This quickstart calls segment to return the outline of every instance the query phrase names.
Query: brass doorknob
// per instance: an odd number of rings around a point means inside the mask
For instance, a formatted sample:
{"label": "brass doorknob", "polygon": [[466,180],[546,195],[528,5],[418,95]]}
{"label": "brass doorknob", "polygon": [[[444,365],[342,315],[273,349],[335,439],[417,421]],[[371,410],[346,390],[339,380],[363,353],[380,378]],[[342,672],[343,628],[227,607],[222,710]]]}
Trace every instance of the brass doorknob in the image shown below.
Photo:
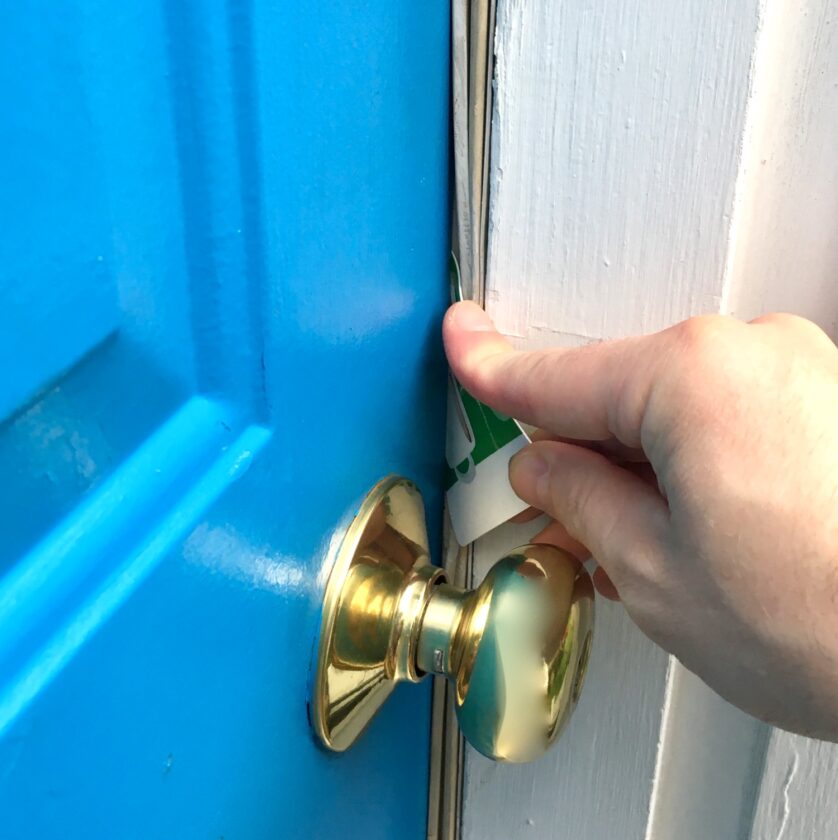
{"label": "brass doorknob", "polygon": [[341,541],[326,587],[316,665],[309,706],[311,722],[323,745],[340,752],[353,744],[399,680],[417,682],[430,673],[443,674],[451,681],[458,719],[465,738],[484,755],[500,761],[528,761],[540,755],[556,740],[575,705],[581,689],[591,643],[594,596],[590,578],[572,556],[550,545],[525,545],[498,561],[476,589],[469,591],[447,584],[443,570],[430,564],[423,505],[418,489],[406,479],[394,476],[382,480],[370,491]]}

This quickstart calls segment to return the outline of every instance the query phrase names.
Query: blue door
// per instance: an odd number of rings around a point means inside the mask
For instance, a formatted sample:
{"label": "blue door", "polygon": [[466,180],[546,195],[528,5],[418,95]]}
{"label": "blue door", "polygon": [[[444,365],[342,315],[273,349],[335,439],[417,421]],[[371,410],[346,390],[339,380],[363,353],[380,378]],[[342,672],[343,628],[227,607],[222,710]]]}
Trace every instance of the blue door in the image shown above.
{"label": "blue door", "polygon": [[440,531],[445,379],[438,329],[446,298],[448,122],[448,7],[443,2],[263,0],[35,0],[6,7],[0,29],[0,526],[0,838],[27,838],[421,838],[425,832],[429,741],[429,686],[396,692],[357,747],[339,756],[317,747],[306,720],[307,689],[329,548],[367,488],[392,471],[414,478],[425,494],[433,539]]}

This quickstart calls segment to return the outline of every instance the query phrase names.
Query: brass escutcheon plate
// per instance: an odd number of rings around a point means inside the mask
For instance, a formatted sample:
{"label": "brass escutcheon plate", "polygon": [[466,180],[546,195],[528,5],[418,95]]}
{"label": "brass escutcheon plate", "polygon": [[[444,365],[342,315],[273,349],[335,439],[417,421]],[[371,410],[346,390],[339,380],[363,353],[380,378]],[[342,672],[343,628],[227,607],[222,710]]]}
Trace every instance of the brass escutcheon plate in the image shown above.
{"label": "brass escutcheon plate", "polygon": [[380,481],[366,496],[340,544],[326,587],[315,671],[310,700],[310,722],[323,745],[335,751],[345,751],[359,736],[400,680],[418,681],[424,675],[415,671],[415,651],[407,649],[415,643],[428,589],[443,577],[443,570],[430,566],[424,507],[418,487],[405,478],[391,476]]}

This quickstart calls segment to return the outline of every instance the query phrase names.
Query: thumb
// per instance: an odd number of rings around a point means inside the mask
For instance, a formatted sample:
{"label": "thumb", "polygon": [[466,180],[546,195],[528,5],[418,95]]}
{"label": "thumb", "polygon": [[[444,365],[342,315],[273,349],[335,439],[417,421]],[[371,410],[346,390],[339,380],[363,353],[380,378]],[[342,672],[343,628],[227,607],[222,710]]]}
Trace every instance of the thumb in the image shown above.
{"label": "thumb", "polygon": [[663,355],[658,338],[611,341],[575,349],[560,348],[532,351],[515,351],[496,329],[487,314],[473,302],[461,302],[450,307],[443,322],[443,338],[452,371],[463,386],[477,399],[504,413],[563,437],[592,440],[606,440],[614,437],[629,447],[640,447],[640,433],[655,362]]}
{"label": "thumb", "polygon": [[660,577],[664,553],[664,541],[669,525],[669,512],[665,501],[655,489],[633,474],[613,464],[604,456],[585,448],[558,442],[544,441],[531,444],[514,457],[510,464],[510,481],[515,492],[525,501],[556,519],[564,526],[570,536],[587,547],[596,561],[604,568],[618,589],[633,579],[654,579]]}

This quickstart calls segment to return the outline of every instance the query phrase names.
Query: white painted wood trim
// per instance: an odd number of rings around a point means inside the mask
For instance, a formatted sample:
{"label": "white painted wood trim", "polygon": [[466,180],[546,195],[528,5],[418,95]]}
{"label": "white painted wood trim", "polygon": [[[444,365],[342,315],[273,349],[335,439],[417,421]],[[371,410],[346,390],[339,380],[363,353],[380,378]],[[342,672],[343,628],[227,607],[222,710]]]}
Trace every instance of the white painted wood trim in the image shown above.
{"label": "white painted wood trim", "polygon": [[[769,2],[758,56],[746,151],[742,166],[742,186],[735,213],[725,309],[740,317],[750,318],[768,311],[789,311],[812,319],[838,340],[838,0],[812,0],[806,3],[777,0]],[[838,836],[838,747],[772,729],[755,809],[751,840],[835,840]]]}
{"label": "white painted wood trim", "polygon": [[722,700],[694,675],[673,660],[668,689],[646,837],[650,840],[735,840],[749,837],[754,815],[756,794],[759,789],[769,728]]}
{"label": "white painted wood trim", "polygon": [[[700,312],[729,312],[745,318],[770,310],[798,311],[837,335],[838,290],[838,0],[746,0],[735,2],[632,0],[597,5],[581,0],[499,0],[487,306],[501,328],[519,346],[571,345],[657,329]],[[586,697],[558,749],[533,767],[494,766],[468,751],[465,765],[463,837],[472,840],[512,837],[649,840],[832,840],[838,836],[838,749],[773,731],[746,718],[648,643],[614,606],[601,605]],[[505,549],[528,538],[532,527],[497,531],[476,544],[476,563],[485,567]]]}
{"label": "white painted wood trim", "polygon": [[[657,329],[698,312],[720,310],[728,239],[759,17],[758,0],[729,4],[627,0],[614,4],[501,1],[498,8],[496,112],[494,124],[487,307],[502,329],[521,347],[580,343]],[[514,836],[546,838],[642,838],[646,836],[667,690],[668,658],[632,626],[619,605],[599,603],[596,638],[584,700],[557,750],[532,767],[497,767],[467,753],[462,836],[475,840]],[[503,547],[524,537],[494,534],[477,546],[477,563],[491,562]]]}
{"label": "white painted wood trim", "polygon": [[834,0],[772,0],[767,4],[763,32],[755,64],[755,76],[728,261],[728,277],[723,309],[742,318],[751,318],[769,311],[788,311],[814,320],[836,339],[838,335],[838,2]]}
{"label": "white painted wood trim", "polygon": [[811,740],[775,731],[768,749],[761,786],[755,808],[755,817],[750,837],[754,840],[834,840],[838,835],[838,750],[835,745]]}

